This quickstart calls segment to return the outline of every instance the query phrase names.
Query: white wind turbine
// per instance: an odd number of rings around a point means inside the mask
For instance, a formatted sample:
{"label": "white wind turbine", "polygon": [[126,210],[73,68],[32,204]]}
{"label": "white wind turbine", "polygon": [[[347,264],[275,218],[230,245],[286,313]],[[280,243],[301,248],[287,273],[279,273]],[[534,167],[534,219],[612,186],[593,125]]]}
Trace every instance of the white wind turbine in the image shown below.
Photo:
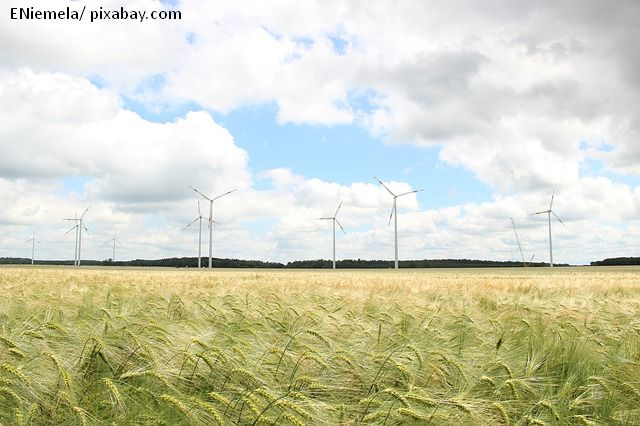
{"label": "white wind turbine", "polygon": [[394,218],[394,227],[395,249],[395,269],[398,269],[398,245],[397,222],[397,198],[414,193],[420,192],[424,190],[422,189],[414,190],[403,193],[397,195],[390,190],[381,180],[374,176],[374,177],[393,197],[393,203],[391,212],[389,220],[389,224],[391,223],[391,219]]}
{"label": "white wind turbine", "polygon": [[534,215],[543,214],[547,213],[548,219],[548,225],[549,241],[550,263],[550,267],[554,267],[553,261],[552,242],[551,221],[550,216],[551,218],[552,213],[558,221],[564,226],[565,226],[563,222],[557,214],[553,212],[552,207],[554,199],[555,191],[553,191],[550,204],[549,209],[542,211],[537,212],[530,214],[530,216]]}
{"label": "white wind turbine", "polygon": [[116,233],[114,230],[114,235],[112,239],[105,241],[105,244],[108,243],[112,242],[113,243],[112,250],[113,248],[112,261],[115,261],[116,249]]}
{"label": "white wind turbine", "polygon": [[[199,221],[199,229],[198,250],[198,268],[201,268],[201,253],[202,245],[201,247],[202,237],[202,220],[206,218],[202,216],[201,211],[199,199],[198,197],[197,201],[198,209],[198,216],[191,222],[182,229],[185,230],[191,226],[191,225],[197,221]],[[218,223],[216,222],[212,220],[213,223]]]}
{"label": "white wind turbine", "polygon": [[74,266],[77,266],[78,262],[78,222],[77,213],[76,213],[74,218],[67,218],[62,220],[74,221],[75,223],[73,227],[68,230],[65,234],[66,235],[70,233],[71,231],[75,230],[75,234],[74,255]]}
{"label": "white wind turbine", "polygon": [[337,224],[343,232],[343,233],[347,234],[342,226],[337,219],[337,215],[339,210],[340,210],[342,203],[341,201],[340,203],[332,217],[322,217],[318,219],[323,220],[332,220],[333,238],[333,269],[336,269],[336,253],[335,244],[336,224]]}
{"label": "white wind turbine", "polygon": [[81,252],[82,230],[83,228],[87,233],[89,232],[84,223],[84,217],[88,211],[90,207],[87,207],[82,215],[78,218],[76,213],[74,218],[66,218],[62,220],[74,221],[75,225],[65,233],[65,235],[75,229],[76,233],[75,251],[74,260],[74,266],[80,266]]}
{"label": "white wind turbine", "polygon": [[516,228],[515,223],[512,217],[511,216],[511,221],[516,240],[518,245],[519,251],[520,252],[523,265],[524,266],[526,266],[526,264],[521,245]]}
{"label": "white wind turbine", "polygon": [[198,190],[191,186],[188,187],[193,190],[205,199],[209,201],[210,205],[208,222],[209,228],[209,261],[208,268],[211,269],[212,267],[212,236],[213,220],[212,216],[213,206],[213,202],[227,195],[237,191],[237,189],[232,190],[224,193],[216,197],[212,198],[207,196]]}
{"label": "white wind turbine", "polygon": [[24,242],[32,242],[32,249],[31,264],[34,265],[35,249],[36,234],[34,230],[33,235],[33,237],[29,239],[28,239]]}

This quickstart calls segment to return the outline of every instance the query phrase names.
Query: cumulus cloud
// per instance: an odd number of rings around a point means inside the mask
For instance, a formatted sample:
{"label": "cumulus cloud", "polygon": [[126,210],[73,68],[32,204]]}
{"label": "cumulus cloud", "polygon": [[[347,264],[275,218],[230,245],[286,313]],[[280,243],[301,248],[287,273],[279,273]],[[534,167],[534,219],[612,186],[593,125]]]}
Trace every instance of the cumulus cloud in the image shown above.
{"label": "cumulus cloud", "polygon": [[204,112],[189,112],[185,117],[169,123],[152,123],[123,108],[119,97],[108,90],[99,89],[84,79],[58,74],[42,73],[23,70],[16,72],[0,72],[0,92],[7,101],[0,104],[0,125],[5,131],[0,137],[4,153],[0,161],[0,176],[19,178],[89,176],[90,180],[86,189],[90,197],[122,202],[142,203],[184,199],[185,189],[190,184],[199,185],[209,192],[232,186],[245,188],[250,182],[246,152],[236,146],[230,133],[213,121],[210,115]]}
{"label": "cumulus cloud", "polygon": [[[584,140],[604,139],[616,149],[602,158],[608,166],[623,173],[637,174],[639,154],[636,145],[640,120],[636,107],[640,93],[637,53],[640,31],[637,26],[640,10],[633,0],[619,2],[615,7],[604,7],[598,0],[530,3],[516,6],[505,0],[478,3],[461,0],[447,3],[427,2],[400,4],[391,1],[363,2],[305,2],[304,6],[285,0],[275,2],[245,2],[241,5],[195,0],[182,0],[176,7],[183,12],[183,20],[135,25],[114,22],[72,26],[51,22],[6,22],[0,60],[5,66],[63,70],[71,74],[97,75],[120,92],[159,108],[190,102],[224,113],[246,104],[276,103],[279,123],[343,124],[357,123],[392,142],[437,145],[449,150],[444,157],[473,171],[482,179],[488,174],[465,156],[454,156],[449,144],[473,143],[477,150],[513,143],[538,144],[540,161],[556,155],[578,167],[579,155],[567,155]],[[524,189],[550,179],[535,171],[530,181],[519,181],[507,168],[502,178]],[[156,0],[138,0],[127,7],[147,10],[167,7]],[[355,93],[375,93],[362,105]],[[106,8],[117,6],[113,0],[100,3]],[[512,123],[521,123],[525,126],[514,133]],[[110,38],[101,37],[109,24]],[[493,179],[484,181],[501,189]],[[73,43],[74,49],[61,48]]]}

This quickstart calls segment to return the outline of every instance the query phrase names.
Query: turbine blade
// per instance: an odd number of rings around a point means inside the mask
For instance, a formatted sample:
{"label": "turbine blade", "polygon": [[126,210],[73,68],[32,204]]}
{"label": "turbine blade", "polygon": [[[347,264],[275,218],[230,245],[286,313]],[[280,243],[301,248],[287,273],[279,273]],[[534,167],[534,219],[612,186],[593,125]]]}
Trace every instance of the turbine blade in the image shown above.
{"label": "turbine blade", "polygon": [[87,233],[90,233],[86,226],[83,224],[82,226]]}
{"label": "turbine blade", "polygon": [[555,190],[553,190],[551,199],[550,203],[549,210],[552,210],[553,201],[554,201]]}
{"label": "turbine blade", "polygon": [[389,192],[392,196],[396,197],[396,196],[381,180],[374,176],[374,180],[375,179]]}
{"label": "turbine blade", "polygon": [[563,226],[564,227],[566,227],[564,223],[561,219],[557,214],[554,213],[556,212],[551,211],[551,215],[552,213],[556,218]]}
{"label": "turbine blade", "polygon": [[215,201],[216,200],[232,193],[238,191],[238,189],[233,189],[233,190],[226,192],[212,199],[211,201]]}
{"label": "turbine blade", "polygon": [[89,206],[89,208],[88,206],[82,214],[80,218],[81,219],[83,219],[86,213],[87,213],[91,206]]}
{"label": "turbine blade", "polygon": [[341,201],[334,214],[334,218],[337,217],[338,212],[340,209],[342,205],[342,201]]}
{"label": "turbine blade", "polygon": [[199,198],[198,196],[197,200],[198,210],[199,216],[203,216],[201,214],[201,208]]}
{"label": "turbine blade", "polygon": [[318,218],[318,220],[326,220],[335,219],[332,217],[322,217]]}
{"label": "turbine blade", "polygon": [[66,232],[65,233],[64,235],[66,235],[79,226],[75,225]]}
{"label": "turbine blade", "polygon": [[211,199],[201,192],[193,187],[189,185],[189,189],[190,188],[204,198],[210,201],[212,201]]}
{"label": "turbine blade", "polygon": [[530,214],[529,215],[529,216],[541,214],[547,213],[550,211],[548,210],[544,210],[546,211],[541,211]]}
{"label": "turbine blade", "polygon": [[200,219],[199,217],[195,219],[183,228],[183,230],[187,229],[188,228],[194,223]]}
{"label": "turbine blade", "polygon": [[388,227],[390,225],[394,212],[396,204],[396,198],[394,198],[394,200],[391,211],[388,223]]}
{"label": "turbine blade", "polygon": [[334,219],[336,223],[340,228],[343,232],[345,235],[346,233],[344,229],[340,223],[337,219]]}
{"label": "turbine blade", "polygon": [[402,197],[400,196],[408,195],[410,194],[420,192],[425,190],[422,189],[417,189],[419,190],[415,190],[403,193],[398,195],[397,197]]}

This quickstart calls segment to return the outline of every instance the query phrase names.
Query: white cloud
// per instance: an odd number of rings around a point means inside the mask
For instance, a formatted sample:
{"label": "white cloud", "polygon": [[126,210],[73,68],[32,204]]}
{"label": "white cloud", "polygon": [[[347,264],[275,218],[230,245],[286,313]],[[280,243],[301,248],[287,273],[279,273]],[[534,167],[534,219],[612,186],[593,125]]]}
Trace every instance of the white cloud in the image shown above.
{"label": "white cloud", "polygon": [[208,113],[191,111],[182,119],[168,123],[153,123],[145,120],[134,113],[123,109],[118,96],[109,91],[98,89],[85,80],[57,74],[5,71],[0,74],[0,92],[7,95],[7,102],[0,103],[0,127],[7,130],[0,136],[0,143],[5,154],[0,161],[0,175],[18,178],[85,176],[92,178],[86,187],[89,197],[137,203],[183,199],[187,185],[199,185],[205,191],[221,191],[229,186],[245,188],[250,184],[247,153],[236,146],[229,132],[215,123]]}

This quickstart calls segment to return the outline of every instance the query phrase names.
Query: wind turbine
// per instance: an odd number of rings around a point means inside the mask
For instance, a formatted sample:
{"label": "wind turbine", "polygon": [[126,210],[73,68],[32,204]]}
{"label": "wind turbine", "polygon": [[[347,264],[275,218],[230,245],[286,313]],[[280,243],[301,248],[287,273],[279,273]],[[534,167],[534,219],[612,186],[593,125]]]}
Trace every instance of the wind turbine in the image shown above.
{"label": "wind turbine", "polygon": [[82,230],[83,228],[88,234],[89,232],[84,223],[84,217],[88,211],[90,207],[87,207],[79,219],[76,213],[74,218],[66,218],[62,220],[74,221],[75,225],[65,233],[65,235],[75,229],[76,233],[75,253],[74,262],[74,266],[80,266],[81,252]]}
{"label": "wind turbine", "polygon": [[74,218],[66,218],[62,220],[72,221],[76,222],[75,223],[73,227],[68,230],[65,234],[66,235],[70,233],[71,231],[75,230],[75,234],[74,255],[74,266],[77,266],[78,260],[78,224],[77,211]]}
{"label": "wind turbine", "polygon": [[112,261],[115,261],[116,249],[116,233],[114,230],[114,236],[112,239],[105,241],[105,245],[107,243],[113,242],[113,250]]}
{"label": "wind turbine", "polygon": [[[199,228],[198,251],[198,268],[201,268],[201,256],[202,228],[202,219],[206,219],[202,216],[200,205],[199,198],[197,199],[198,211],[198,217],[197,217],[191,222],[182,229],[184,230],[188,228],[194,223],[199,220]],[[217,223],[216,222],[212,220],[213,223]]]}
{"label": "wind turbine", "polygon": [[397,222],[397,198],[414,193],[420,192],[424,190],[422,189],[415,190],[402,193],[397,195],[390,190],[381,180],[374,176],[374,180],[375,179],[393,196],[393,203],[389,220],[389,224],[391,223],[391,219],[394,218],[394,227],[395,249],[395,269],[398,269],[398,245]]}
{"label": "wind turbine", "polygon": [[318,219],[323,220],[332,220],[333,236],[333,269],[336,269],[336,259],[335,240],[336,226],[335,228],[336,223],[345,234],[346,234],[342,226],[337,219],[337,215],[339,210],[340,210],[342,203],[341,201],[340,203],[332,217],[322,217]]}
{"label": "wind turbine", "polygon": [[213,202],[227,195],[237,191],[237,189],[232,190],[224,193],[216,197],[212,198],[207,196],[198,190],[191,186],[188,187],[193,190],[205,199],[209,201],[210,205],[208,222],[209,228],[209,261],[208,268],[211,269],[212,267],[212,233],[213,223],[212,212]]}
{"label": "wind turbine", "polygon": [[523,264],[523,266],[526,266],[526,264],[521,245],[516,228],[515,223],[512,217],[510,217],[515,236],[516,239]]}
{"label": "wind turbine", "polygon": [[24,242],[32,242],[32,251],[31,264],[34,265],[34,261],[35,245],[36,238],[35,234],[35,230],[33,233],[33,237],[30,239],[28,239]]}
{"label": "wind turbine", "polygon": [[553,267],[552,238],[551,225],[551,215],[553,214],[558,221],[564,226],[565,226],[562,220],[558,217],[554,211],[553,213],[552,207],[554,199],[555,191],[553,191],[550,204],[549,209],[537,212],[530,214],[530,216],[535,215],[544,214],[546,213],[548,217],[548,225],[549,241],[550,263],[550,267]]}

